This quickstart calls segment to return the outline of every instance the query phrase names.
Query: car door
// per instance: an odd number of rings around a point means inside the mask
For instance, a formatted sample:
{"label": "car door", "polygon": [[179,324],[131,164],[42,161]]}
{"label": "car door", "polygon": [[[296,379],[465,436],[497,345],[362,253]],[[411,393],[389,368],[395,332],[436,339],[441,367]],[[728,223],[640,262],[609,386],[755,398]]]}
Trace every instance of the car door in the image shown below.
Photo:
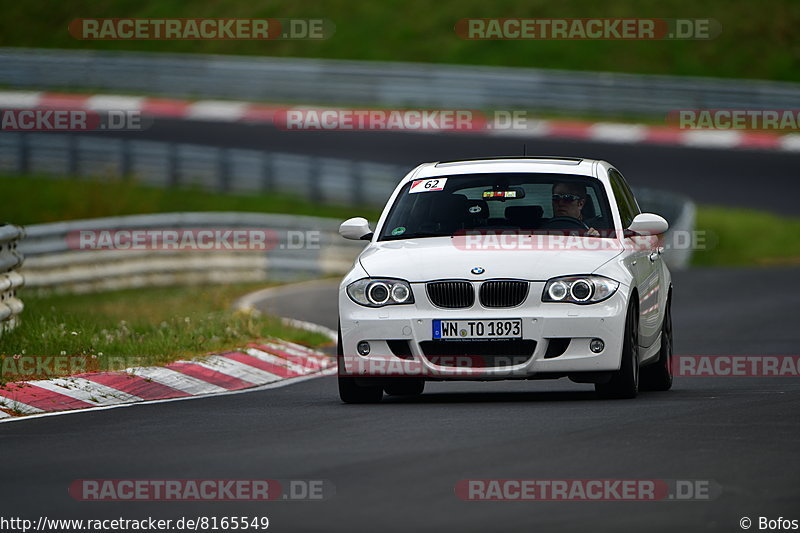
{"label": "car door", "polygon": [[[632,250],[628,258],[628,265],[636,281],[639,294],[639,313],[640,317],[639,332],[640,346],[649,347],[656,339],[660,330],[660,311],[659,304],[663,273],[661,254],[648,246],[643,246],[644,241],[633,236],[625,236],[624,241],[625,248]],[[635,216],[641,212],[630,188],[624,178],[617,170],[612,168],[609,172],[613,192],[619,208],[623,229],[627,228]]]}

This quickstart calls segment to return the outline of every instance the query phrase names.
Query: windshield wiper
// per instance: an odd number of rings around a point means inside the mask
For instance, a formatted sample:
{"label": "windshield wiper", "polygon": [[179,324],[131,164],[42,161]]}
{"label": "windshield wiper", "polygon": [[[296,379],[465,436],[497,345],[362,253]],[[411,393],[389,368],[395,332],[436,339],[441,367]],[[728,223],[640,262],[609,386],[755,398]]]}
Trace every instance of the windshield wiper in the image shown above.
{"label": "windshield wiper", "polygon": [[393,235],[384,236],[381,240],[383,241],[394,240],[412,239],[417,238],[440,237],[451,237],[454,235],[447,233],[432,233],[434,232],[426,233],[420,232],[420,233]]}

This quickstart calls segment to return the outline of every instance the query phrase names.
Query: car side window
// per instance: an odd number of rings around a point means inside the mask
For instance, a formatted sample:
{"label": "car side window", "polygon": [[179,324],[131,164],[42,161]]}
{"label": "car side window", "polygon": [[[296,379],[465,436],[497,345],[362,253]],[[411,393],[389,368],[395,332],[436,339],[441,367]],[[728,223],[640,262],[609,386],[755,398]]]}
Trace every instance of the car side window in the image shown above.
{"label": "car side window", "polygon": [[619,211],[623,228],[628,228],[639,210],[634,198],[629,188],[625,182],[623,177],[615,169],[609,169],[609,176],[613,192]]}
{"label": "car side window", "polygon": [[633,209],[634,216],[641,213],[638,203],[630,187],[622,174],[615,170],[614,171],[619,177],[622,184],[623,189],[625,192],[626,196],[629,200],[629,202]]}

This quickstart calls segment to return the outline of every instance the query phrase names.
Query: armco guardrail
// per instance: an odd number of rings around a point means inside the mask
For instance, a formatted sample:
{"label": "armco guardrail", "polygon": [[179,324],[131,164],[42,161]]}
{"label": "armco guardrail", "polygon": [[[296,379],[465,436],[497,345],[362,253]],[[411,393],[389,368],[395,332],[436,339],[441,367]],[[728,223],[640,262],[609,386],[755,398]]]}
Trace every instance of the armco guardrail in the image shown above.
{"label": "armco guardrail", "polygon": [[[248,281],[287,280],[317,277],[346,271],[366,243],[342,239],[338,234],[339,221],[326,218],[238,212],[201,212],[197,213],[172,213],[89,219],[26,226],[27,236],[20,248],[27,258],[23,270],[27,288],[76,293],[137,287],[197,283],[227,283]],[[262,230],[269,235],[267,250],[193,249],[189,250],[149,249],[116,249],[98,250],[80,249],[80,231],[91,232],[100,243],[102,230],[182,230],[230,230],[235,229]]]}
{"label": "armco guardrail", "polygon": [[0,334],[16,326],[18,318],[24,307],[22,301],[17,297],[16,292],[24,283],[23,276],[16,270],[23,264],[23,257],[18,248],[18,243],[25,235],[24,230],[17,226],[6,224],[0,224]]}
{"label": "armco guardrail", "polygon": [[220,148],[200,145],[121,139],[82,134],[12,133],[0,134],[0,173],[111,177],[134,177],[140,183],[157,186],[192,186],[214,191],[243,193],[273,191],[283,192],[318,203],[333,203],[341,205],[382,205],[396,185],[409,169],[401,166],[334,158],[314,157],[296,154]]}
{"label": "armco guardrail", "polygon": [[613,115],[662,116],[670,110],[692,108],[794,108],[800,100],[800,83],[622,74],[615,73],[429,64],[157,53],[0,48],[0,85],[17,88],[106,90],[178,97],[217,98],[340,105],[542,110]]}

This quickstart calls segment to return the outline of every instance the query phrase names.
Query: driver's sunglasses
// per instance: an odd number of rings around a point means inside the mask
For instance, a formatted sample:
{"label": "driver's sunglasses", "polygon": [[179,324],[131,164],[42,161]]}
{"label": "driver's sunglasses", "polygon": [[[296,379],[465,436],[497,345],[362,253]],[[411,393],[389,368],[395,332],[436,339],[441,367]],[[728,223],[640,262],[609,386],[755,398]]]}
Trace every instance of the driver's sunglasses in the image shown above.
{"label": "driver's sunglasses", "polygon": [[561,200],[573,201],[577,201],[582,199],[581,197],[576,195],[570,194],[553,194],[552,196],[552,200],[553,202],[557,202]]}

